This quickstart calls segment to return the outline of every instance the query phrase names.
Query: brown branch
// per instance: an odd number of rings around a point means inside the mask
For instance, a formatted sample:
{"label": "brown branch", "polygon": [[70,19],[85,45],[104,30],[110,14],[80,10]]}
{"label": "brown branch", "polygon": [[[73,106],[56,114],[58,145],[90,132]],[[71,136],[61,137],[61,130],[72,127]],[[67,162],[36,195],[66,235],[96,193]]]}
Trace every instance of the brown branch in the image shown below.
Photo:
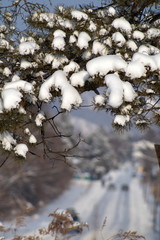
{"label": "brown branch", "polygon": [[8,159],[10,155],[11,154],[9,154],[0,165],[0,168],[3,166]]}

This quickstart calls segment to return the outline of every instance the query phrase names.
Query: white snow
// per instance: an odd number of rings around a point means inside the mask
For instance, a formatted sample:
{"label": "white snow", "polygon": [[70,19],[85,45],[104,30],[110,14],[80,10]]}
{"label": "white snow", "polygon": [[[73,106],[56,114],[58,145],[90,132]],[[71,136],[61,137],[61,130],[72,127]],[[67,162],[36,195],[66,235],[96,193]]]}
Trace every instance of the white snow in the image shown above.
{"label": "white snow", "polygon": [[105,28],[101,28],[99,32],[99,35],[103,36],[107,34],[107,30]]}
{"label": "white snow", "polygon": [[0,49],[9,49],[9,42],[7,40],[3,39],[0,38]]}
{"label": "white snow", "polygon": [[[142,186],[138,177],[132,178],[133,167],[132,169],[129,164],[125,164],[121,169],[109,171],[105,176],[105,186],[103,187],[100,181],[87,181],[82,179],[78,180],[72,180],[70,185],[62,195],[55,199],[42,209],[40,213],[26,218],[25,226],[19,227],[17,234],[25,234],[29,235],[37,233],[38,228],[47,227],[51,219],[47,216],[55,210],[60,214],[65,214],[65,209],[72,207],[77,212],[81,222],[87,222],[89,225],[89,230],[86,229],[80,234],[68,236],[76,240],[91,240],[95,238],[99,240],[113,238],[112,236],[118,233],[121,228],[124,232],[131,231],[136,231],[138,235],[142,235],[147,239],[158,239],[158,233],[153,230],[151,218],[153,217],[151,207],[148,201],[145,201]],[[125,192],[121,190],[122,183],[127,183],[129,187],[129,191]],[[111,181],[115,184],[115,190],[109,190],[108,187]],[[106,224],[103,227],[104,219],[107,218]],[[146,195],[150,198],[150,193]],[[55,238],[50,236],[48,239]]]}
{"label": "white snow", "polygon": [[9,110],[14,109],[18,107],[21,100],[23,96],[17,89],[11,88],[6,89],[2,90],[1,94],[3,102],[4,109]]}
{"label": "white snow", "polygon": [[145,77],[146,73],[146,70],[144,66],[141,62],[137,61],[133,61],[129,62],[129,63],[126,70],[126,76],[130,77],[131,79]]}
{"label": "white snow", "polygon": [[32,68],[32,63],[23,59],[22,59],[20,64],[20,68],[23,69]]}
{"label": "white snow", "polygon": [[55,88],[57,88],[61,89],[62,97],[62,101],[61,108],[70,111],[73,105],[77,107],[79,107],[82,102],[82,101],[81,97],[76,89],[70,84],[69,83],[66,77],[64,72],[60,70],[54,73],[54,80]]}
{"label": "white snow", "polygon": [[88,28],[89,31],[93,32],[97,30],[97,27],[93,21],[90,21],[90,24]]}
{"label": "white snow", "polygon": [[160,53],[158,54],[156,54],[151,56],[154,61],[155,61],[157,69],[160,70]]}
{"label": "white snow", "polygon": [[136,43],[132,40],[128,40],[126,43],[126,45],[128,48],[129,49],[132,51],[136,51],[138,47],[137,47]]}
{"label": "white snow", "polygon": [[123,100],[123,85],[121,80],[117,75],[113,74],[109,74],[105,76],[105,80],[106,84],[109,89],[109,97],[108,104],[114,108],[117,108],[122,104]]}
{"label": "white snow", "polygon": [[61,108],[65,109],[69,111],[70,111],[73,105],[77,107],[79,107],[82,102],[82,100],[77,90],[70,84],[65,75],[65,72],[58,70],[44,82],[41,86],[39,93],[39,99],[45,101],[49,101],[51,97],[50,91],[51,87],[55,87],[56,92],[57,91],[61,90],[62,97],[62,101]]}
{"label": "white snow", "polygon": [[107,55],[108,51],[108,50],[105,45],[97,40],[96,39],[93,43],[92,48],[92,53],[96,55],[98,54],[101,55]]}
{"label": "white snow", "polygon": [[91,51],[86,50],[86,51],[83,52],[82,57],[84,60],[89,60],[92,54]]}
{"label": "white snow", "polygon": [[122,30],[121,31],[126,33],[130,33],[132,29],[131,24],[123,17],[119,18],[117,18],[113,21],[111,25],[116,29]]}
{"label": "white snow", "polygon": [[145,36],[143,32],[136,30],[133,32],[133,38],[137,40],[141,40],[140,41],[144,39]]}
{"label": "white snow", "polygon": [[11,76],[11,70],[7,67],[5,67],[3,71],[3,75],[7,76],[8,78],[10,74]]}
{"label": "white snow", "polygon": [[125,81],[127,82],[122,81],[116,74],[109,74],[105,76],[105,82],[107,86],[109,89],[109,97],[108,104],[114,108],[118,108],[122,103],[124,97],[124,101],[128,102],[132,102],[136,96],[136,94],[132,86],[129,82]]}
{"label": "white snow", "polygon": [[86,67],[88,72],[91,76],[98,75],[103,76],[107,74],[108,72],[113,71],[122,71],[124,72],[127,66],[127,64],[120,56],[114,55],[107,55],[105,56],[101,56],[93,59],[87,62]]}
{"label": "white snow", "polygon": [[0,135],[0,141],[2,142],[2,146],[5,150],[10,151],[13,147],[14,144],[15,146],[16,142],[16,141],[11,134],[12,133],[7,132],[9,131],[5,131],[1,134]]}
{"label": "white snow", "polygon": [[69,43],[71,44],[76,42],[77,40],[75,36],[73,35],[71,35],[69,39]]}
{"label": "white snow", "polygon": [[91,38],[88,33],[84,32],[80,32],[80,34],[78,36],[77,46],[81,49],[87,49],[89,44],[89,42],[91,39]]}
{"label": "white snow", "polygon": [[112,39],[114,43],[115,41],[115,43],[118,47],[122,47],[126,42],[126,41],[123,35],[119,32],[116,32],[112,34]]}
{"label": "white snow", "polygon": [[56,50],[61,50],[62,52],[65,48],[65,41],[63,37],[59,36],[58,36],[54,38],[52,42],[52,48]]}
{"label": "white snow", "polygon": [[38,113],[35,119],[36,126],[39,126],[37,127],[42,126],[42,124],[45,119],[45,115],[43,111],[42,111]]}
{"label": "white snow", "polygon": [[114,119],[114,123],[119,125],[124,126],[126,125],[126,122],[129,122],[129,118],[130,119],[128,115],[116,115]]}
{"label": "white snow", "polygon": [[154,58],[153,57],[143,53],[136,52],[133,56],[132,59],[132,61],[138,61],[146,66],[150,67],[151,72],[152,71],[155,71],[157,68],[157,66]]}
{"label": "white snow", "polygon": [[44,63],[49,64],[51,64],[55,58],[54,55],[50,54],[51,53],[46,53],[44,59]]}
{"label": "white snow", "polygon": [[124,100],[127,102],[131,102],[135,99],[136,95],[136,94],[131,84],[132,83],[130,83],[126,81],[124,82],[123,80],[123,88]]}
{"label": "white snow", "polygon": [[108,11],[108,15],[111,16],[115,16],[116,12],[116,11],[113,7],[109,7],[107,13]]}
{"label": "white snow", "polygon": [[31,134],[29,138],[29,143],[33,144],[37,143],[37,140],[33,134]]}
{"label": "white snow", "polygon": [[12,82],[20,80],[20,77],[16,74],[15,73],[12,77]]}
{"label": "white snow", "polygon": [[20,143],[22,144],[17,144],[15,148],[14,149],[15,153],[19,156],[26,158],[26,155],[28,151],[28,148],[26,144]]}
{"label": "white snow", "polygon": [[84,70],[76,73],[73,73],[70,78],[71,84],[72,86],[79,87],[77,86],[83,87],[86,81],[88,80],[89,76],[88,72]]}
{"label": "white snow", "polygon": [[105,105],[105,98],[101,95],[96,95],[94,99],[95,104],[101,105],[99,106]]}
{"label": "white snow", "polygon": [[83,19],[83,20],[87,20],[88,19],[88,15],[87,14],[77,10],[72,10],[71,13],[72,18],[74,18],[78,20],[79,21]]}
{"label": "white snow", "polygon": [[160,29],[156,28],[151,28],[147,30],[146,35],[149,39],[156,38],[160,37]]}
{"label": "white snow", "polygon": [[59,37],[65,38],[66,37],[66,33],[63,31],[59,29],[55,30],[53,34],[54,38]]}
{"label": "white snow", "polygon": [[35,52],[35,50],[39,50],[40,46],[39,48],[39,45],[34,42],[22,42],[21,44],[20,42],[19,49],[19,53],[22,55],[27,55],[32,54],[32,56]]}
{"label": "white snow", "polygon": [[63,68],[63,69],[67,76],[70,72],[77,72],[78,71],[80,67],[79,66],[76,62],[72,61],[70,61],[70,63]]}
{"label": "white snow", "polygon": [[5,84],[3,89],[5,90],[6,89],[13,89],[22,90],[27,93],[32,93],[33,91],[33,85],[30,83],[26,81],[22,80],[16,80],[18,81],[13,81]]}

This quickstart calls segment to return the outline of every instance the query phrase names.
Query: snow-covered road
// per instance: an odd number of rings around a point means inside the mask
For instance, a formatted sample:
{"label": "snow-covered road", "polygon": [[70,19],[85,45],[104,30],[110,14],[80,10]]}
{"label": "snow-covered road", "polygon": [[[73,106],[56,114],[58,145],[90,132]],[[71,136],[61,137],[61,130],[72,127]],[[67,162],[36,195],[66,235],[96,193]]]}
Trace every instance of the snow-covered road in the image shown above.
{"label": "snow-covered road", "polygon": [[[122,169],[111,171],[106,177],[105,185],[103,187],[100,181],[73,180],[67,190],[58,198],[46,206],[42,211],[27,219],[24,227],[21,227],[21,233],[30,233],[41,227],[47,226],[50,220],[48,216],[50,212],[52,212],[58,208],[66,209],[71,207],[75,209],[78,213],[81,221],[89,223],[89,232],[86,228],[83,233],[72,237],[73,240],[89,240],[98,239],[96,240],[106,239],[122,230],[125,231],[137,231],[139,235],[145,236],[146,240],[159,240],[160,233],[153,231],[152,226],[152,217],[151,210],[148,206],[143,197],[143,194],[139,180],[137,177],[132,177],[132,167],[126,165]],[[130,190],[125,191],[121,188],[124,183],[128,184]],[[115,189],[108,189],[111,182],[115,184]],[[102,228],[105,217],[107,220],[105,226]]]}

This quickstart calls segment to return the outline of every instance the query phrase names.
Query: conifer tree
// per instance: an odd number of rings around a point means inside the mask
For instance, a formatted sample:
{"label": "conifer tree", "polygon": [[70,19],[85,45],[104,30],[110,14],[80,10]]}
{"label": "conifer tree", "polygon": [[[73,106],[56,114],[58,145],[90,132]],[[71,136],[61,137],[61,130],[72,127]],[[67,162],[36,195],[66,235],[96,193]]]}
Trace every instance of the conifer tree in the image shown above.
{"label": "conifer tree", "polygon": [[[17,0],[6,8],[1,8],[0,43],[0,89],[1,93],[0,104],[0,138],[1,146],[8,154],[12,153],[25,159],[31,145],[42,143],[50,151],[54,151],[46,142],[45,125],[49,123],[58,137],[62,136],[54,124],[55,117],[63,112],[79,108],[83,105],[81,94],[85,92],[94,91],[93,107],[97,110],[103,109],[114,116],[113,127],[120,131],[124,129],[128,130],[133,125],[140,129],[160,123],[160,96],[159,92],[160,88],[159,80],[160,68],[160,36],[159,1],[140,1],[114,0],[99,7],[91,6],[81,6],[79,10],[71,7],[58,6],[51,14],[43,5]],[[18,32],[16,21],[21,13],[27,27],[22,33]],[[49,116],[46,110],[49,105],[58,111]],[[64,156],[66,157],[69,150],[64,150]]]}

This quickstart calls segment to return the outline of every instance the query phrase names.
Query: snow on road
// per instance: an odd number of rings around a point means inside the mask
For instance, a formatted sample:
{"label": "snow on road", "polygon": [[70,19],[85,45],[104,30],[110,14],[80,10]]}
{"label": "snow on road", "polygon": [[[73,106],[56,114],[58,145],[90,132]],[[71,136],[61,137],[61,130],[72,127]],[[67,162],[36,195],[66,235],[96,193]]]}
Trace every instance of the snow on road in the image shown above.
{"label": "snow on road", "polygon": [[[67,190],[59,197],[55,200],[50,202],[42,211],[35,215],[26,219],[26,224],[18,233],[28,234],[41,227],[46,227],[50,221],[48,214],[58,208],[66,209],[71,207],[75,209],[79,215],[81,221],[89,223],[89,230],[85,229],[82,234],[78,234],[70,239],[77,240],[89,240],[98,239],[96,240],[106,239],[122,230],[125,231],[137,231],[139,235],[144,235],[147,240],[159,240],[159,233],[152,230],[152,216],[151,211],[144,199],[142,190],[139,179],[132,177],[132,168],[126,166],[121,169],[112,171],[105,176],[105,185],[103,186],[99,180],[95,181],[73,180]],[[121,188],[124,183],[128,184],[130,190],[125,191]],[[116,189],[109,189],[109,184],[114,183]],[[104,218],[107,220],[102,230]],[[9,240],[10,238],[4,238]]]}

